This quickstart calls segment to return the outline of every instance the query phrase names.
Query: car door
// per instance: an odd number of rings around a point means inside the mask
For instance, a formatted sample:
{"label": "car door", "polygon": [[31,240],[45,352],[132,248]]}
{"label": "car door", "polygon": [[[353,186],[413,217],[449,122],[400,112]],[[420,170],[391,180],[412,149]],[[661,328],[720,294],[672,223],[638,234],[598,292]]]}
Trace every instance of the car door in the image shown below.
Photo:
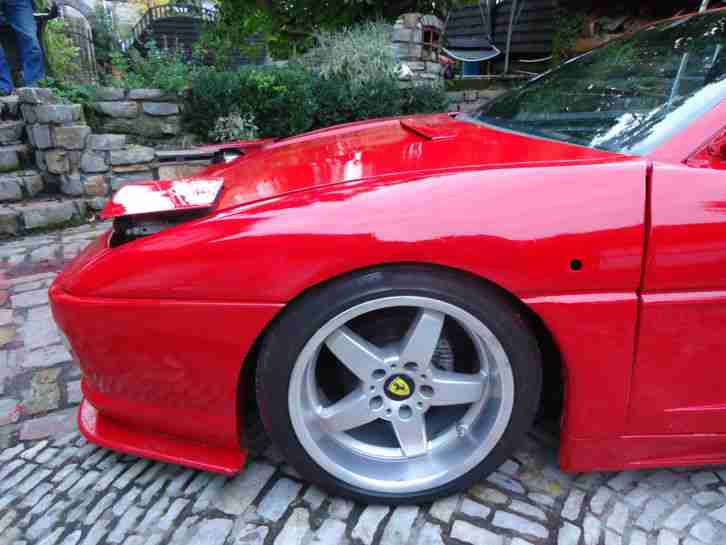
{"label": "car door", "polygon": [[726,150],[726,138],[723,131],[684,162],[654,163],[650,183],[650,229],[642,283],[638,338],[629,415],[629,432],[639,434],[682,434],[726,432],[726,161],[720,158],[720,149]]}

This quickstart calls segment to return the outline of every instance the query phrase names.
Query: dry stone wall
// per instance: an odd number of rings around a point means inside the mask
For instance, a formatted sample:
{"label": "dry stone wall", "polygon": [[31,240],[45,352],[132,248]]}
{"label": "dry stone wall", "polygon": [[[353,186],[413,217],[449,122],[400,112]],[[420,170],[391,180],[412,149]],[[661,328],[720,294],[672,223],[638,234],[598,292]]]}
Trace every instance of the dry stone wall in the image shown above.
{"label": "dry stone wall", "polygon": [[[102,209],[113,192],[129,182],[154,179],[173,179],[196,174],[209,163],[209,154],[188,150],[166,150],[174,141],[172,137],[151,147],[134,143],[139,130],[135,134],[101,133],[94,129],[82,105],[62,103],[48,88],[20,88],[16,96],[0,98],[0,237],[15,236],[34,230],[80,222]],[[137,122],[142,128],[147,118],[159,119],[158,126],[169,126],[168,133],[174,137],[180,136],[179,105],[168,101],[162,90],[140,89],[128,91],[106,89],[99,93],[100,100],[92,106],[92,112],[105,111],[108,120],[123,119],[131,126]],[[135,117],[112,117],[134,113]]]}
{"label": "dry stone wall", "polygon": [[[82,107],[75,104],[61,104],[49,89],[24,88],[19,90],[20,109],[27,125],[29,145],[35,154],[35,160],[49,190],[54,188],[63,195],[105,198],[128,182],[173,177],[182,172],[187,175],[198,171],[205,163],[195,163],[191,165],[159,165],[155,148],[129,143],[133,135],[109,133],[96,134],[86,121]],[[151,89],[124,90],[107,88],[101,90],[100,95],[110,100],[93,103],[92,109],[106,112],[110,120],[140,121],[140,116],[153,115],[145,112],[152,112],[171,127],[178,125],[179,105],[174,103],[151,101],[163,97],[163,91]],[[113,117],[133,115],[137,117]]]}
{"label": "dry stone wall", "polygon": [[152,168],[155,160],[155,151],[151,148],[127,145],[125,135],[107,134],[93,134],[91,128],[86,124],[81,106],[76,104],[61,104],[49,89],[37,88],[23,88],[18,91],[21,111],[25,120],[29,143],[35,154],[36,163],[45,181],[46,187],[50,193],[54,189],[61,194],[74,197],[85,196],[102,198],[108,196],[111,190],[129,180],[153,178]]}
{"label": "dry stone wall", "polygon": [[150,145],[157,147],[171,147],[188,146],[194,143],[194,137],[184,132],[182,126],[182,114],[184,99],[181,94],[169,93],[159,89],[134,89],[128,90],[108,87],[98,89],[94,101],[87,106],[86,111],[89,123],[94,128],[95,132],[125,134],[131,143]]}

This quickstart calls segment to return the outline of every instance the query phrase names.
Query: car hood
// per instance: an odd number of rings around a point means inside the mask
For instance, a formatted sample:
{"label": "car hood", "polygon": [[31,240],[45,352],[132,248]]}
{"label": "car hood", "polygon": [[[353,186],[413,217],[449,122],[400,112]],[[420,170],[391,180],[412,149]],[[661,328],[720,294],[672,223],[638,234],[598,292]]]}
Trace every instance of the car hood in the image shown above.
{"label": "car hood", "polygon": [[368,121],[333,127],[270,143],[264,142],[244,150],[246,154],[230,163],[213,166],[197,176],[177,181],[162,180],[125,186],[115,195],[102,214],[105,218],[157,212],[215,207],[220,210],[319,186],[387,176],[397,180],[402,177],[469,169],[483,169],[563,165],[587,162],[622,161],[626,156],[504,130],[451,114],[429,115]]}
{"label": "car hood", "polygon": [[226,208],[317,186],[377,177],[474,168],[478,169],[554,165],[570,163],[622,160],[625,156],[507,131],[447,114],[437,114],[357,123],[326,129],[279,141],[248,157],[243,157],[216,171],[213,176],[224,179],[224,190],[217,209]]}

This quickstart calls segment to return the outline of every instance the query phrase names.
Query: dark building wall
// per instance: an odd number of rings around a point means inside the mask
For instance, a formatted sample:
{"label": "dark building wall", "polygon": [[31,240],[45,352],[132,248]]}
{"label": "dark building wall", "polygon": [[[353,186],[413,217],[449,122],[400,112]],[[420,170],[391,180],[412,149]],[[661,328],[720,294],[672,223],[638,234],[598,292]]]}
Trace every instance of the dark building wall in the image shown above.
{"label": "dark building wall", "polygon": [[[567,8],[579,11],[592,11],[596,10],[605,14],[625,14],[651,16],[660,18],[671,16],[683,11],[697,11],[701,4],[701,0],[642,0],[632,1],[592,0],[561,0]],[[720,0],[711,0],[710,7],[726,7],[726,3]]]}

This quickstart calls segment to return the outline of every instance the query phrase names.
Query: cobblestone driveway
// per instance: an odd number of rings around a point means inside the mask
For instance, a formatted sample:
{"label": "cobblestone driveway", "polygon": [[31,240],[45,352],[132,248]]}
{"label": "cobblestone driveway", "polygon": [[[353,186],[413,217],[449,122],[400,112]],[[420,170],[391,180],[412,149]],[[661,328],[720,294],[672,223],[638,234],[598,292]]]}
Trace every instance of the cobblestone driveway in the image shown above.
{"label": "cobblestone driveway", "polygon": [[61,343],[48,310],[46,288],[64,260],[73,257],[103,226],[77,228],[0,244],[0,544],[85,545],[104,543],[131,545],[151,544],[278,545],[354,543],[404,545],[470,544],[475,545],[690,545],[726,543],[726,470],[719,468],[565,475],[556,468],[556,448],[544,438],[530,437],[526,446],[487,480],[466,493],[425,506],[392,508],[360,505],[330,497],[301,481],[262,437],[255,441],[253,460],[243,474],[230,478],[121,455],[89,445],[75,432],[74,413],[79,400],[79,374]]}

